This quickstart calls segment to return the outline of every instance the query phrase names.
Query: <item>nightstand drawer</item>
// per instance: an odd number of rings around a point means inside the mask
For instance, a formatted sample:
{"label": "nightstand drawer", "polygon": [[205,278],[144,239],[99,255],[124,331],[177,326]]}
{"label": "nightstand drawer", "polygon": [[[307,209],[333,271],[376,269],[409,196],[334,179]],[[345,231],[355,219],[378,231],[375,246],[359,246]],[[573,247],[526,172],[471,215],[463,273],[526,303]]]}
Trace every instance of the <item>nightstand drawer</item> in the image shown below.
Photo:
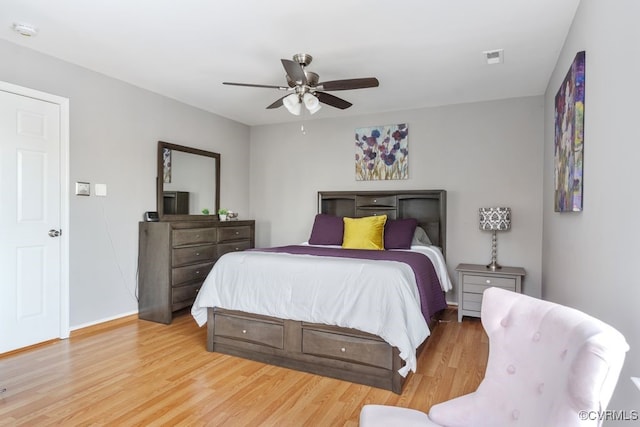
{"label": "nightstand drawer", "polygon": [[504,267],[498,270],[490,270],[486,266],[477,264],[459,264],[456,268],[458,275],[458,321],[462,321],[463,316],[481,317],[483,291],[491,287],[497,287],[518,293],[522,291],[522,281],[525,275],[525,270],[520,267]]}
{"label": "nightstand drawer", "polygon": [[508,289],[515,290],[516,284],[516,279],[514,278],[494,277],[475,275],[464,274],[464,283],[465,291],[471,291],[474,287],[478,286],[478,292],[482,292],[488,287],[499,287]]}
{"label": "nightstand drawer", "polygon": [[469,310],[476,311],[480,312],[481,308],[482,301],[483,295],[481,294],[464,292],[463,297],[463,305],[465,310]]}

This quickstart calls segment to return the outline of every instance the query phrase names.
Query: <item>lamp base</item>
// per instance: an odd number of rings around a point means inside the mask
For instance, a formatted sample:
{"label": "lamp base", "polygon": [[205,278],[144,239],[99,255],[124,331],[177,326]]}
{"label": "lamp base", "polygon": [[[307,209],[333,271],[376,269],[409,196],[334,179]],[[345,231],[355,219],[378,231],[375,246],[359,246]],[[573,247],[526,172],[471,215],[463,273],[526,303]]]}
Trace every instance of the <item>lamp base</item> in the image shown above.
{"label": "lamp base", "polygon": [[502,266],[497,263],[495,259],[490,263],[491,264],[486,265],[486,268],[491,270],[494,271],[498,270],[502,268]]}

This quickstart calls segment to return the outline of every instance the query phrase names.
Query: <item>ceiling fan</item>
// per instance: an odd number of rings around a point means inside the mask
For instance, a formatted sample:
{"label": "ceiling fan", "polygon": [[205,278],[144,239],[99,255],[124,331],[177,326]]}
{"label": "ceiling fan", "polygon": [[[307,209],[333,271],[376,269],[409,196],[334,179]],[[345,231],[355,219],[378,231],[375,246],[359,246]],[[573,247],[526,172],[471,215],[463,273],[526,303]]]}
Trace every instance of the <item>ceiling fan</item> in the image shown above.
{"label": "ceiling fan", "polygon": [[312,55],[301,53],[293,56],[293,60],[281,59],[282,64],[286,72],[287,86],[268,85],[230,82],[223,82],[223,84],[228,85],[276,89],[289,92],[265,108],[274,109],[284,105],[291,114],[300,115],[303,103],[311,115],[321,108],[320,103],[326,104],[336,108],[343,109],[349,108],[352,104],[345,100],[328,93],[328,91],[348,90],[375,87],[379,87],[379,81],[374,77],[338,80],[319,82],[319,75],[305,69],[312,61]]}

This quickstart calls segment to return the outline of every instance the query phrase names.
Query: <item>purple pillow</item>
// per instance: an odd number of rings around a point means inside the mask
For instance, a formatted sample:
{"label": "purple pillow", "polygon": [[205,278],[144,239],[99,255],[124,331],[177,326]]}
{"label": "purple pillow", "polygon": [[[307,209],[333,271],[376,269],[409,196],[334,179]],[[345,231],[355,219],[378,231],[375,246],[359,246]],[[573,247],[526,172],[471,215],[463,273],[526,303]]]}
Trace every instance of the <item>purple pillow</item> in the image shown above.
{"label": "purple pillow", "polygon": [[344,230],[344,223],[342,217],[325,214],[317,214],[315,217],[314,223],[309,240],[309,244],[318,245],[342,245]]}
{"label": "purple pillow", "polygon": [[407,219],[387,220],[385,225],[384,236],[384,243],[385,249],[410,249],[413,236],[418,223],[417,219],[411,218],[405,218]]}

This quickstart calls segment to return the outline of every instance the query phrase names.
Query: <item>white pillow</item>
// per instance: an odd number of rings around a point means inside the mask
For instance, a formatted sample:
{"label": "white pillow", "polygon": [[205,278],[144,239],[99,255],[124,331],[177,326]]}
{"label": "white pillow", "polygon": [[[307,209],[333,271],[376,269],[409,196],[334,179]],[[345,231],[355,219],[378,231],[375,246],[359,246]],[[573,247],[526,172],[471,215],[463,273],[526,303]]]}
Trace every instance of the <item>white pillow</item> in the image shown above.
{"label": "white pillow", "polygon": [[427,246],[432,245],[432,243],[425,231],[424,229],[418,226],[415,231],[412,240],[412,245],[418,245]]}

